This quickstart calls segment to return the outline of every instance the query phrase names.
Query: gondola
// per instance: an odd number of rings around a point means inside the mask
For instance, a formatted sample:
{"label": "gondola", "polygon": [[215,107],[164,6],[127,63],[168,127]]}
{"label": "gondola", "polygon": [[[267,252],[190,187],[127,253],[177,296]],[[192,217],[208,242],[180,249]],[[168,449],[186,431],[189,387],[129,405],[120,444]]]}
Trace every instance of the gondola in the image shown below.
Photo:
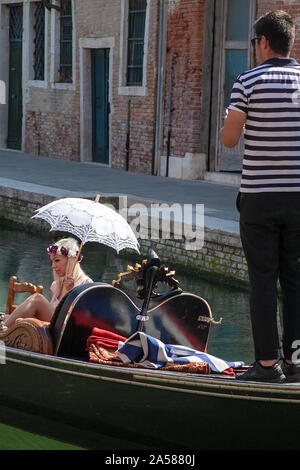
{"label": "gondola", "polygon": [[[10,329],[0,331],[0,339],[5,346],[5,363],[0,364],[0,402],[1,422],[91,449],[120,450],[181,450],[187,451],[202,450],[299,449],[300,395],[300,384],[279,384],[248,382],[236,379],[236,371],[217,373],[211,370],[205,362],[195,365],[148,368],[141,363],[122,363],[111,345],[142,333],[165,344],[180,345],[203,352],[207,351],[211,323],[215,322],[208,302],[196,294],[182,291],[173,271],[162,265],[157,254],[150,250],[148,256],[142,263],[131,266],[111,284],[97,282],[75,288],[59,303],[50,324],[33,319],[18,320]],[[128,280],[137,284],[136,292],[128,289]],[[164,291],[157,289],[161,284],[167,286]],[[241,366],[239,370],[245,370],[246,366]]]}

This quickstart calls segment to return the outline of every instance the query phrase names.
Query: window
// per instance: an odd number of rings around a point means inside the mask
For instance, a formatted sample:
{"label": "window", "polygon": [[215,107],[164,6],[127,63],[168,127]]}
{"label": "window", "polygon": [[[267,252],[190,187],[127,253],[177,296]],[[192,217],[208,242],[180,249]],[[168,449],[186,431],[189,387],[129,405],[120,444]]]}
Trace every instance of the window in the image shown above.
{"label": "window", "polygon": [[72,82],[72,7],[71,0],[61,0],[61,5],[62,11],[60,15],[60,53],[59,76],[59,81],[68,83]]}
{"label": "window", "polygon": [[243,0],[243,3],[239,0],[227,0],[227,17],[225,31],[225,35],[224,52],[225,56],[224,73],[224,107],[229,106],[230,97],[232,86],[239,73],[243,72],[250,66],[249,49],[251,50],[249,43],[250,0]]}
{"label": "window", "polygon": [[127,61],[127,86],[138,86],[143,84],[143,70],[144,52],[145,30],[145,24],[147,1],[145,0],[129,0],[128,21],[128,38]]}
{"label": "window", "polygon": [[34,51],[33,55],[34,61],[33,67],[34,71],[34,80],[44,80],[45,58],[45,8],[41,2],[37,2],[35,5],[34,14]]}
{"label": "window", "polygon": [[23,34],[23,9],[21,5],[15,5],[17,6],[11,5],[13,6],[10,6],[9,29],[9,41],[12,42],[22,42]]}
{"label": "window", "polygon": [[215,32],[213,55],[214,59],[212,79],[212,89],[211,122],[210,126],[211,132],[209,164],[212,171],[235,172],[240,172],[242,168],[244,142],[242,136],[236,146],[232,148],[228,148],[223,145],[219,137],[219,130],[223,126],[225,113],[230,101],[230,97],[233,84],[239,74],[250,68],[253,64],[253,49],[251,46],[250,40],[253,35],[253,23],[255,16],[256,0],[220,0],[214,10],[214,17],[213,17]]}

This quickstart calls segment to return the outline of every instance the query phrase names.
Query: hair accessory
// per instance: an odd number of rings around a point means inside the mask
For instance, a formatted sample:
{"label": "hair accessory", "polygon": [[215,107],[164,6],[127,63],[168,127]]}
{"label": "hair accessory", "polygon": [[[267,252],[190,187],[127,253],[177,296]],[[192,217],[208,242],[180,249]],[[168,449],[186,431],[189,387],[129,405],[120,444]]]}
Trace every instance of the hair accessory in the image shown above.
{"label": "hair accessory", "polygon": [[[78,251],[73,250],[69,250],[66,248],[62,246],[60,247],[56,245],[51,245],[47,248],[47,252],[49,256],[53,256],[57,254],[57,255],[61,255],[69,257],[74,257],[74,259],[77,255]],[[81,254],[80,255],[78,261],[80,262],[82,259],[83,258]]]}

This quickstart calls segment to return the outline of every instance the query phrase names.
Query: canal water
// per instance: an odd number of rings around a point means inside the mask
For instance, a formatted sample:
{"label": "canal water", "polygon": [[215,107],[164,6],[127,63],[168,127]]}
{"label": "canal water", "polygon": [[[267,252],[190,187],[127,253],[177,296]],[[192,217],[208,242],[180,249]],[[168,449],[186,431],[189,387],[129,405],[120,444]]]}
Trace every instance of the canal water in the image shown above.
{"label": "canal water", "polygon": [[[230,361],[241,360],[248,364],[253,361],[253,348],[249,314],[249,292],[245,290],[223,284],[219,281],[214,281],[199,277],[192,276],[187,272],[183,273],[176,271],[176,277],[180,282],[182,289],[196,294],[206,299],[210,306],[215,320],[222,318],[221,324],[211,325],[207,351],[211,354]],[[0,260],[0,311],[5,311],[9,276],[16,275],[21,282],[31,282],[44,285],[44,295],[50,299],[49,289],[53,278],[48,256],[46,250],[47,246],[59,238],[59,235],[52,232],[40,234],[27,232],[9,228],[3,226],[3,221],[0,221]],[[83,249],[82,269],[95,281],[101,281],[110,283],[117,278],[118,273],[126,271],[127,265],[136,262],[141,263],[141,257],[137,254],[136,259],[127,259],[117,255],[111,249],[95,243],[87,243]],[[11,442],[4,444],[8,434],[13,437],[13,433],[4,433],[0,423],[0,449],[13,444]],[[33,440],[37,446],[46,444]],[[22,300],[22,294],[19,295],[17,302]]]}
{"label": "canal water", "polygon": [[82,448],[63,442],[48,438],[44,436],[38,435],[4,424],[0,424],[0,451],[5,450],[82,450]]}

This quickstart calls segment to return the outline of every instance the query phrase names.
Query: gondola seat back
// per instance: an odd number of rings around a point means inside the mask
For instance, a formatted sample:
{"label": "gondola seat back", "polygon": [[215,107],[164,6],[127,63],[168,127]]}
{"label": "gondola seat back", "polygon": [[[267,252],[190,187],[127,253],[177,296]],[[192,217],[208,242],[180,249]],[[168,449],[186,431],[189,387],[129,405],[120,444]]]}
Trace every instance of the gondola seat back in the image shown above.
{"label": "gondola seat back", "polygon": [[54,351],[53,348],[53,344],[49,329],[50,324],[39,320],[35,318],[20,318],[9,328],[0,329],[0,341],[4,343],[6,347],[11,347],[37,353],[52,355]]}
{"label": "gondola seat back", "polygon": [[[70,292],[60,303],[57,307],[50,325],[50,330],[55,354],[62,357],[69,357],[88,360],[88,352],[86,348],[86,343],[94,328],[110,331],[126,338],[130,336],[136,331],[138,319],[142,304],[141,300],[124,290],[105,283],[98,282],[77,287]],[[210,325],[212,317],[210,308],[206,301],[199,296],[185,292],[180,291],[167,293],[151,300],[149,306],[146,319],[143,323],[142,331],[168,344],[182,344],[202,351],[206,351]]]}
{"label": "gondola seat back", "polygon": [[35,285],[31,283],[25,282],[19,283],[16,276],[11,276],[9,283],[7,301],[5,313],[10,315],[14,311],[17,306],[15,303],[15,295],[18,293],[27,293],[31,295],[37,293],[43,294],[43,286],[39,285]]}
{"label": "gondola seat back", "polygon": [[87,359],[88,355],[86,351],[86,342],[94,327],[110,331],[114,331],[118,330],[123,333],[129,334],[130,330],[130,326],[125,323],[138,312],[137,308],[130,298],[116,288],[106,283],[94,283],[80,286],[72,290],[60,303],[57,307],[50,325],[50,330],[54,345],[54,353],[59,356],[68,357],[75,357]]}

